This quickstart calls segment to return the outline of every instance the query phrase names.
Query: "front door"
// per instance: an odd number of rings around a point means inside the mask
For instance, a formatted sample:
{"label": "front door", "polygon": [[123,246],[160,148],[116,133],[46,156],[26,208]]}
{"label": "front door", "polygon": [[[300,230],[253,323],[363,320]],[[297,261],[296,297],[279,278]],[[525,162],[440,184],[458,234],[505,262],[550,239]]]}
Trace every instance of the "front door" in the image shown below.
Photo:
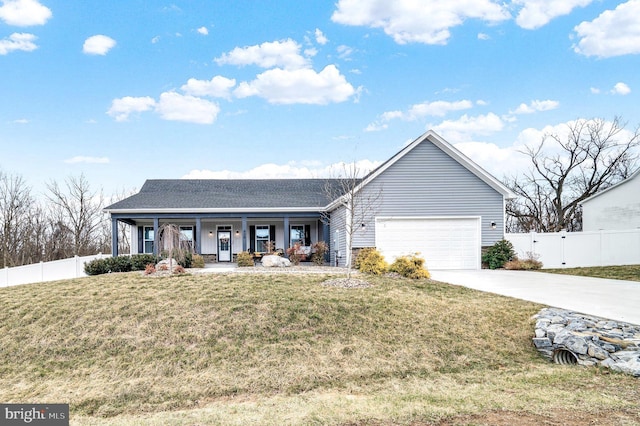
{"label": "front door", "polygon": [[217,256],[218,262],[231,262],[231,231],[218,231],[217,235],[218,245],[218,252]]}

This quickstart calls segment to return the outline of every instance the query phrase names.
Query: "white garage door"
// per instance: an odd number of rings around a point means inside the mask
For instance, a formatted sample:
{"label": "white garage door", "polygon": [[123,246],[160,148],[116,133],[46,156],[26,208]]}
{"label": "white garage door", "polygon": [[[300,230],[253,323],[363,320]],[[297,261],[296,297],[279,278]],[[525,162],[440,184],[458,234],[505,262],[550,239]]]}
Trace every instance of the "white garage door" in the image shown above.
{"label": "white garage door", "polygon": [[418,252],[424,258],[427,269],[480,269],[481,234],[479,217],[451,218],[395,218],[376,218],[376,246],[390,264],[396,257]]}

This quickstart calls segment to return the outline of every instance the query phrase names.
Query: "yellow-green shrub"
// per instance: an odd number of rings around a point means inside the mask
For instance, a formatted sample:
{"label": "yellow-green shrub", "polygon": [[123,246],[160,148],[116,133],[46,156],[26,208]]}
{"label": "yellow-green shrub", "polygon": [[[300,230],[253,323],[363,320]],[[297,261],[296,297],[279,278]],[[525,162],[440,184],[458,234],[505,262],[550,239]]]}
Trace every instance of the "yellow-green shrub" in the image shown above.
{"label": "yellow-green shrub", "polygon": [[361,272],[376,275],[382,275],[388,271],[389,266],[380,252],[379,252],[374,248],[363,248],[358,253],[355,260],[355,267]]}
{"label": "yellow-green shrub", "polygon": [[389,268],[390,272],[395,272],[405,277],[415,279],[426,279],[430,278],[430,274],[424,266],[425,260],[416,254],[412,255],[402,256],[395,259],[395,260]]}
{"label": "yellow-green shrub", "polygon": [[237,258],[236,260],[239,267],[243,267],[254,266],[253,256],[248,252],[245,251],[243,252],[238,253]]}

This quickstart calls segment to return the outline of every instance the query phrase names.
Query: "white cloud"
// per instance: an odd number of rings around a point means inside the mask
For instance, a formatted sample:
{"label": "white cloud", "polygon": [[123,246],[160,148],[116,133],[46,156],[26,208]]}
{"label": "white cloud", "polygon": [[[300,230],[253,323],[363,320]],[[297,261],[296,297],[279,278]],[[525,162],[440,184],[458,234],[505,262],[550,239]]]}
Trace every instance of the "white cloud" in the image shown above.
{"label": "white cloud", "polygon": [[542,101],[538,100],[534,100],[528,105],[523,103],[519,105],[517,109],[510,113],[517,114],[530,114],[535,112],[546,111],[555,109],[559,107],[559,102],[551,100],[544,100]]}
{"label": "white cloud", "polygon": [[283,41],[267,42],[257,45],[241,48],[237,47],[228,53],[224,53],[220,58],[215,58],[215,62],[221,65],[227,64],[240,66],[247,65],[257,65],[263,68],[282,67],[286,69],[295,69],[308,67],[308,60],[300,54],[301,46],[293,40],[289,39]]}
{"label": "white cloud", "polygon": [[512,4],[516,6],[522,6],[516,18],[516,23],[521,27],[527,29],[536,29],[545,25],[553,19],[557,17],[570,14],[575,7],[583,7],[588,5],[594,0],[513,0]]}
{"label": "white cloud", "polygon": [[36,50],[38,46],[34,42],[37,38],[35,35],[26,33],[13,33],[7,38],[0,40],[0,55],[5,55],[13,51],[31,51]]}
{"label": "white cloud", "polygon": [[601,90],[597,88],[591,87],[590,90],[591,93],[594,94],[600,94],[601,92]]}
{"label": "white cloud", "polygon": [[346,45],[341,45],[337,47],[337,49],[338,57],[342,59],[349,59],[353,52],[352,48]]}
{"label": "white cloud", "polygon": [[202,35],[208,35],[209,33],[207,28],[203,26],[197,29],[197,32]]}
{"label": "white cloud", "polygon": [[128,120],[130,114],[138,112],[142,112],[150,110],[154,107],[156,103],[154,99],[150,97],[132,97],[129,96],[117,99],[114,99],[110,108],[107,112],[107,114],[115,118],[116,121],[124,121]]}
{"label": "white cloud", "polygon": [[215,76],[210,80],[198,80],[194,78],[190,78],[185,85],[181,86],[181,90],[190,95],[197,96],[203,96],[219,98],[230,98],[230,91],[236,84],[236,79],[230,79],[220,76]]}
{"label": "white cloud", "polygon": [[574,30],[580,39],[573,47],[575,52],[587,56],[594,56],[603,58],[640,53],[640,26],[637,19],[640,15],[640,0],[631,0],[618,6],[613,10],[607,10],[590,22],[585,21],[576,26]]}
{"label": "white cloud", "polygon": [[628,94],[632,92],[631,91],[630,87],[626,84],[622,82],[618,82],[611,91],[612,94],[623,95],[623,96]]}
{"label": "white cloud", "polygon": [[160,95],[160,100],[155,106],[156,113],[159,113],[164,120],[175,121],[180,121],[201,124],[210,124],[214,122],[220,110],[220,108],[215,103],[189,95],[184,95],[174,92],[165,92]]}
{"label": "white cloud", "polygon": [[116,41],[108,36],[102,35],[95,35],[86,39],[83,45],[83,53],[93,55],[105,55],[116,45]]}
{"label": "white cloud", "polygon": [[500,180],[504,176],[508,176],[518,174],[526,170],[530,163],[527,157],[518,150],[516,146],[501,147],[494,143],[477,141],[467,141],[469,142],[454,143],[455,147],[477,164]]}
{"label": "white cloud", "polygon": [[421,1],[407,0],[339,0],[336,9],[331,18],[336,23],[355,26],[366,26],[374,28],[381,28],[399,44],[415,42],[429,44],[446,44],[450,36],[450,28],[461,25],[466,18],[478,19],[491,23],[496,23],[511,18],[505,6],[500,5],[489,0],[457,1],[425,0]]}
{"label": "white cloud", "polygon": [[500,117],[493,113],[471,117],[466,114],[456,120],[446,120],[432,128],[435,131],[446,139],[455,143],[466,142],[472,141],[474,135],[481,135],[486,136],[504,129],[504,123]]}
{"label": "white cloud", "polygon": [[377,121],[367,125],[364,130],[366,132],[375,132],[385,130],[389,127],[387,123]]}
{"label": "white cloud", "polygon": [[151,43],[154,44],[158,43],[160,40],[160,36],[156,36],[151,39]]}
{"label": "white cloud", "polygon": [[76,156],[71,158],[64,160],[65,163],[72,164],[82,163],[93,164],[106,164],[110,162],[109,157],[96,157],[80,156]]}
{"label": "white cloud", "polygon": [[431,116],[445,116],[448,112],[468,109],[472,108],[473,104],[470,100],[466,100],[452,102],[442,101],[427,102],[413,105],[404,116],[404,118],[411,121],[422,117]]}
{"label": "white cloud", "polygon": [[345,170],[352,170],[353,166],[362,177],[381,164],[381,161],[362,160],[352,163],[347,163],[341,162],[323,166],[314,162],[290,162],[286,164],[279,164],[271,163],[263,164],[246,171],[237,171],[223,170],[219,171],[207,170],[193,170],[181,177],[184,179],[260,179],[297,178],[301,179],[308,178],[336,178],[344,175]]}
{"label": "white cloud", "polygon": [[24,118],[20,119],[17,119],[13,121],[13,123],[18,124],[28,124],[29,122],[29,120]]}
{"label": "white cloud", "polygon": [[317,43],[321,45],[323,45],[327,44],[329,40],[328,39],[323,33],[321,30],[316,28],[315,33],[315,38]]}
{"label": "white cloud", "polygon": [[489,40],[491,38],[488,34],[482,33],[478,33],[477,38],[480,40]]}
{"label": "white cloud", "polygon": [[405,121],[414,121],[429,116],[444,117],[448,112],[473,108],[473,102],[466,100],[452,102],[440,101],[426,102],[412,105],[407,111],[388,111],[381,114],[379,118],[375,122],[370,124],[366,127],[365,131],[379,131],[388,128],[387,123],[393,120],[398,119]]}
{"label": "white cloud", "polygon": [[311,69],[303,69],[289,70],[277,68],[260,73],[252,82],[242,82],[234,92],[235,97],[242,98],[253,96],[261,97],[273,104],[326,104],[346,101],[357,92],[352,85],[347,82],[345,78],[334,65],[329,65],[319,72]]}
{"label": "white cloud", "polygon": [[26,26],[43,25],[51,18],[52,14],[51,10],[36,0],[2,0],[2,6],[0,6],[0,20],[4,21],[7,25],[18,26]]}

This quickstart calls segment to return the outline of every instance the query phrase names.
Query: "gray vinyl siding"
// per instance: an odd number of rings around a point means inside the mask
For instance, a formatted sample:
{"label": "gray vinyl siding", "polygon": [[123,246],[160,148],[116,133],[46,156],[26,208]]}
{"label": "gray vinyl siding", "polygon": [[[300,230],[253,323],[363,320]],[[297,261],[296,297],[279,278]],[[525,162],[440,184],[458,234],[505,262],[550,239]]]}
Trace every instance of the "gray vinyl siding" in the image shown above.
{"label": "gray vinyl siding", "polygon": [[[398,216],[427,217],[450,216],[481,216],[482,246],[489,246],[503,237],[504,221],[504,201],[503,196],[466,168],[436,146],[425,140],[379,175],[363,189],[367,195],[378,194],[378,202],[375,208],[375,216]],[[355,232],[353,247],[375,246],[375,220],[372,216],[363,232]],[[496,230],[491,228],[491,221],[496,221]]]}
{"label": "gray vinyl siding", "polygon": [[[331,253],[330,255],[331,265],[335,265],[336,259],[336,252],[340,250],[342,257],[339,261],[340,266],[344,266],[345,262],[346,246],[345,232],[346,222],[346,207],[340,207],[331,213],[330,230],[330,247]],[[336,230],[339,233],[338,244],[335,244],[336,236]]]}

